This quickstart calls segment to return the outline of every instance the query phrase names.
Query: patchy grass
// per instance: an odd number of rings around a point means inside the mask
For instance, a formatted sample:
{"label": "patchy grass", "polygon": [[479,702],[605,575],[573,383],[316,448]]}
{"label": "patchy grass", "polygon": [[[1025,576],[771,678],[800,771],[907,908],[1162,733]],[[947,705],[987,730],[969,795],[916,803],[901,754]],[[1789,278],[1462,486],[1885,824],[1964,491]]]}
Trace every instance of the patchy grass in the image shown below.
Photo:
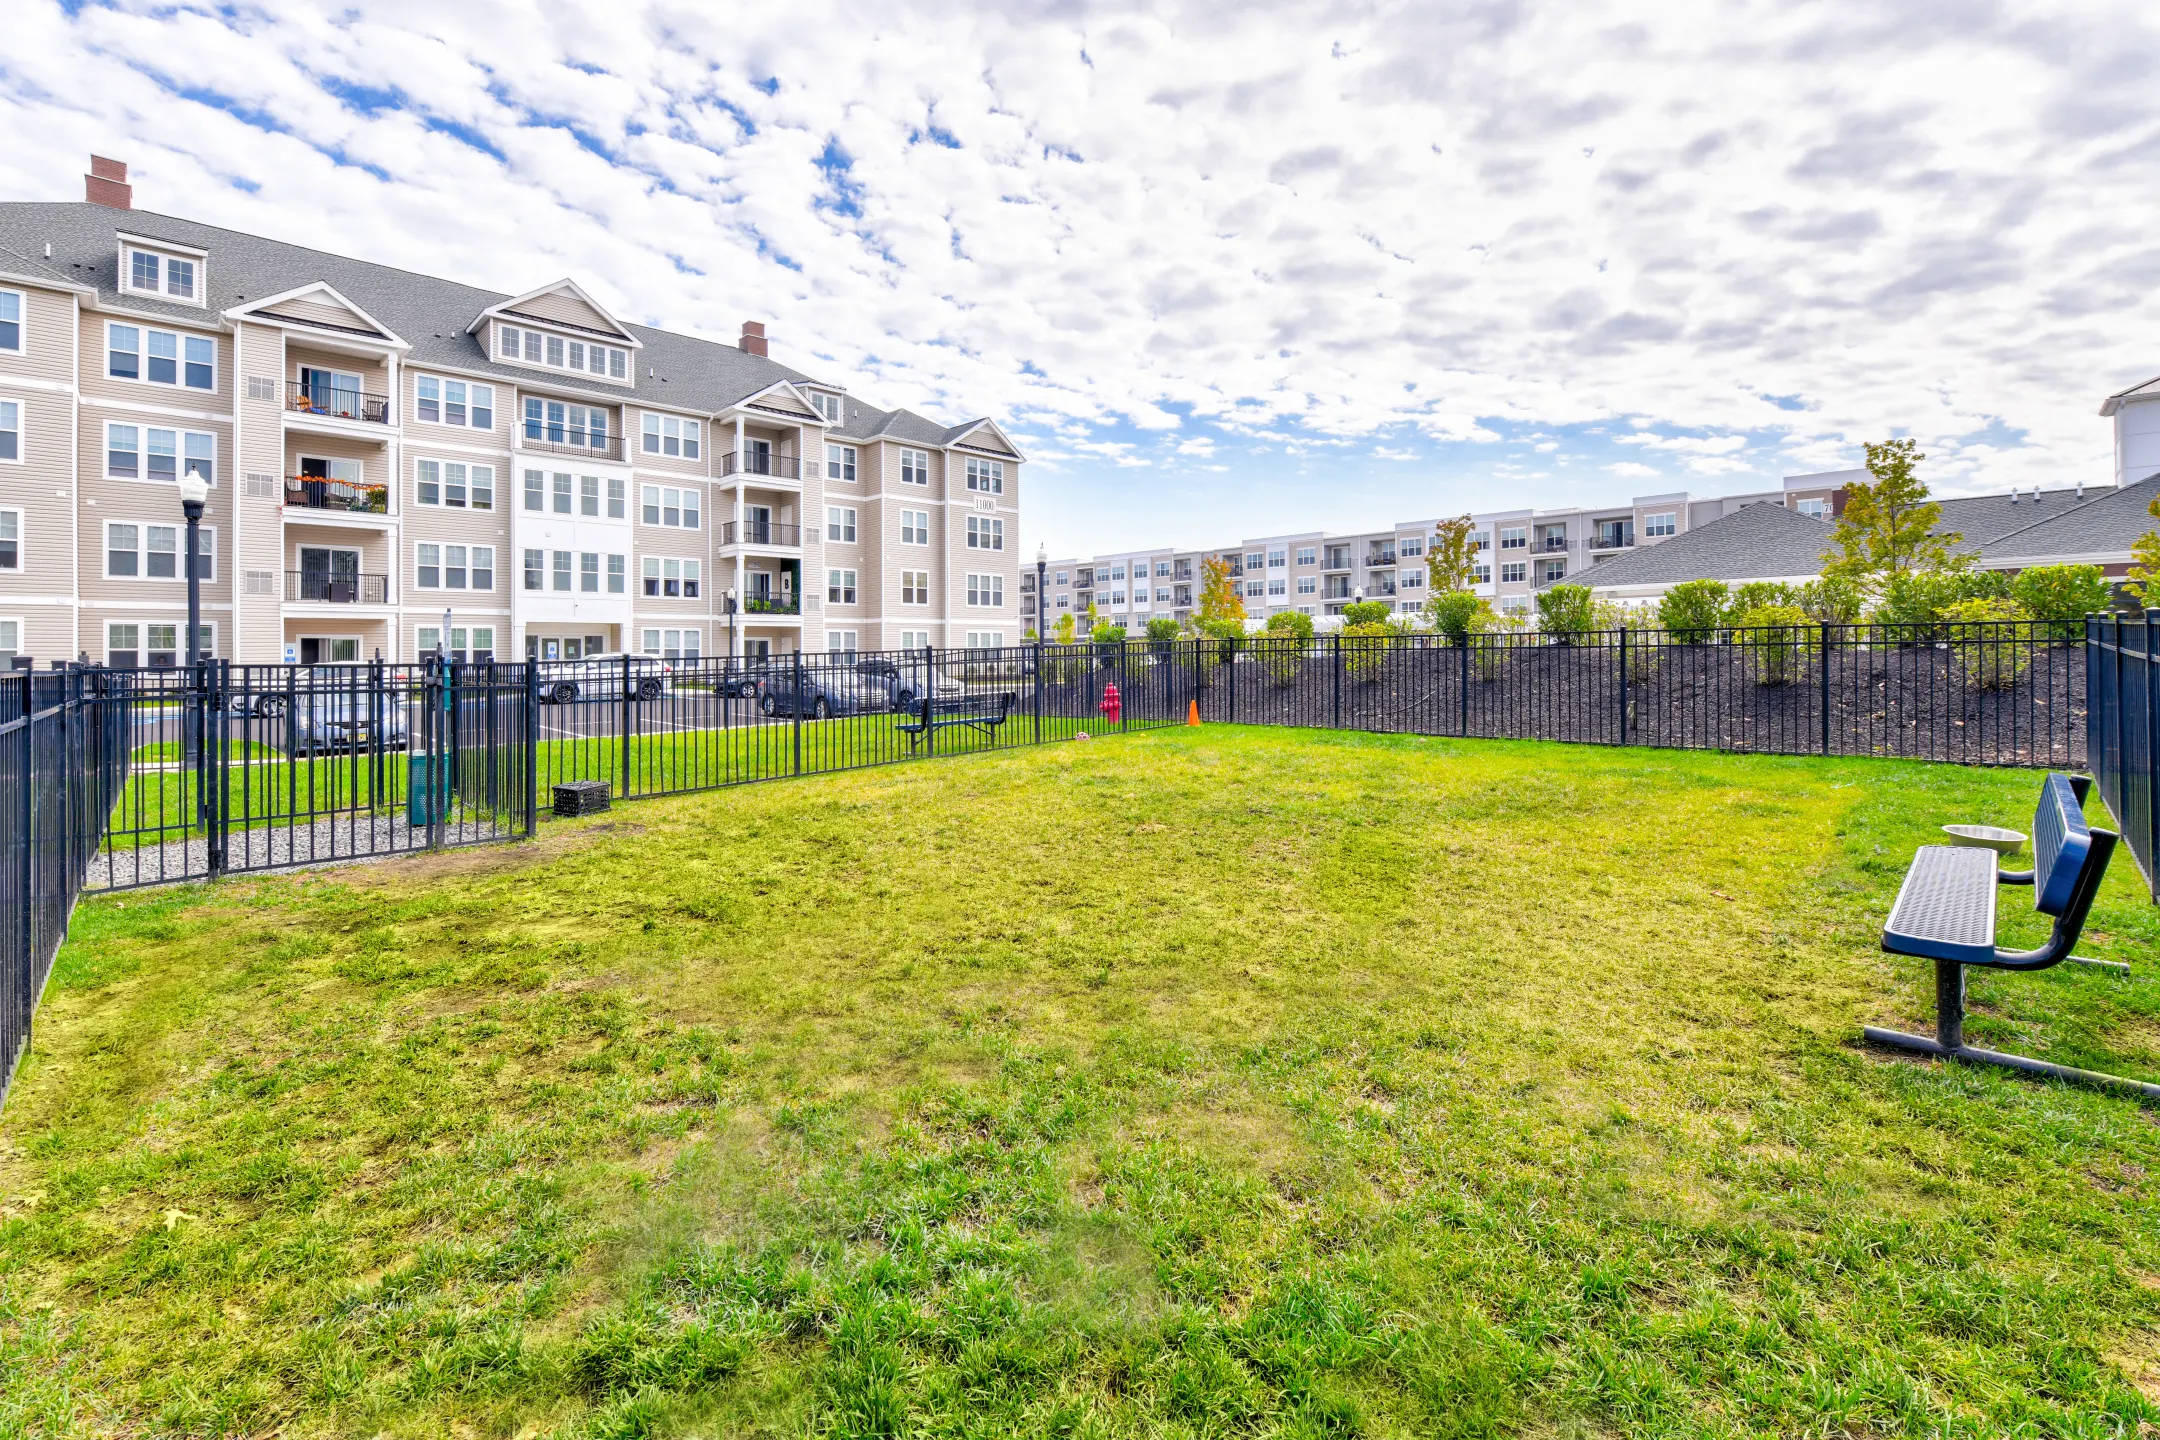
{"label": "patchy grass", "polygon": [[[535,844],[92,902],[81,909],[0,1135],[0,1434],[319,1435],[2128,1435],[2160,1422],[2160,1127],[2120,1098],[1860,1051],[1861,1022],[1926,1025],[1926,967],[1879,954],[1874,933],[1911,849],[1944,819],[2020,823],[2036,794],[2032,773],[1209,727],[641,804],[593,822],[550,822]],[[2119,864],[2083,950],[2136,968],[1974,978],[1974,1039],[2101,1069],[2160,1074],[2156,912]],[[2039,934],[2013,892],[2009,939]]]}

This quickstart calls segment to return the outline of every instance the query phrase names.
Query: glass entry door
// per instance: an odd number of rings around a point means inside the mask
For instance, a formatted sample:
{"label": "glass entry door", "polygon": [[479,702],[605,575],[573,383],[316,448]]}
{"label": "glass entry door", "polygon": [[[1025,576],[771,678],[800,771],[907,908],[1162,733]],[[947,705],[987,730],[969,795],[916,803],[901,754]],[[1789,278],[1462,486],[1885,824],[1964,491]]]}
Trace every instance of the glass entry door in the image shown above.
{"label": "glass entry door", "polygon": [[361,381],[359,376],[313,367],[303,367],[300,372],[301,393],[307,409],[313,413],[356,419],[366,418],[361,410]]}
{"label": "glass entry door", "polygon": [[360,551],[325,547],[301,547],[299,552],[300,566],[298,599],[350,603],[358,599]]}

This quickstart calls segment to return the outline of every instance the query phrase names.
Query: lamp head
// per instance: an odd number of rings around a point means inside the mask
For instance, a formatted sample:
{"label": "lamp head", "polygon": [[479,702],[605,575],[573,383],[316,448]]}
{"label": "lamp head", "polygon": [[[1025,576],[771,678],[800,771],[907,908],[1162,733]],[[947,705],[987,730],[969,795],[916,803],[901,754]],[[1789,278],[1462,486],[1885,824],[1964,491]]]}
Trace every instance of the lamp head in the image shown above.
{"label": "lamp head", "polygon": [[1039,545],[1036,559],[1039,567],[1047,564],[1047,552],[1046,545]]}
{"label": "lamp head", "polygon": [[197,472],[190,470],[180,477],[177,487],[180,499],[184,509],[194,515],[199,516],[207,500],[210,488],[208,482]]}

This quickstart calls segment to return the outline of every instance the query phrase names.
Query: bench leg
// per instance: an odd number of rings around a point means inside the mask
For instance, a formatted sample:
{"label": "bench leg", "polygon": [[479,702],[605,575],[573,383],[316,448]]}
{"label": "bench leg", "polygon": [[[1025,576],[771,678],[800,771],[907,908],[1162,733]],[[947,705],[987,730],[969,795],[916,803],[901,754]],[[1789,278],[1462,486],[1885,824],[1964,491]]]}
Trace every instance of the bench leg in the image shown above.
{"label": "bench leg", "polygon": [[1864,1038],[1872,1043],[1977,1065],[1989,1065],[2141,1097],[2160,1103],[2160,1085],[1965,1045],[1963,1041],[1965,966],[1955,961],[1936,960],[1937,1038],[1868,1026],[1863,1029]]}

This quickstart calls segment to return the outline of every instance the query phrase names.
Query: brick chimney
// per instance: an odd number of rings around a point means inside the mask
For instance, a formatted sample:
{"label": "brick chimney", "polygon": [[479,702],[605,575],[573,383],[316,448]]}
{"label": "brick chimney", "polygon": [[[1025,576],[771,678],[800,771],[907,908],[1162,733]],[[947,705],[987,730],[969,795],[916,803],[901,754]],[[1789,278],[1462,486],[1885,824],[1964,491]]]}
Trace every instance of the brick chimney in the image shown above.
{"label": "brick chimney", "polygon": [[132,187],[127,182],[127,167],[125,163],[94,155],[91,158],[91,172],[85,176],[86,198],[88,202],[122,210],[132,209]]}
{"label": "brick chimney", "polygon": [[768,357],[768,345],[763,322],[745,321],[742,325],[738,348],[743,352],[761,357]]}

